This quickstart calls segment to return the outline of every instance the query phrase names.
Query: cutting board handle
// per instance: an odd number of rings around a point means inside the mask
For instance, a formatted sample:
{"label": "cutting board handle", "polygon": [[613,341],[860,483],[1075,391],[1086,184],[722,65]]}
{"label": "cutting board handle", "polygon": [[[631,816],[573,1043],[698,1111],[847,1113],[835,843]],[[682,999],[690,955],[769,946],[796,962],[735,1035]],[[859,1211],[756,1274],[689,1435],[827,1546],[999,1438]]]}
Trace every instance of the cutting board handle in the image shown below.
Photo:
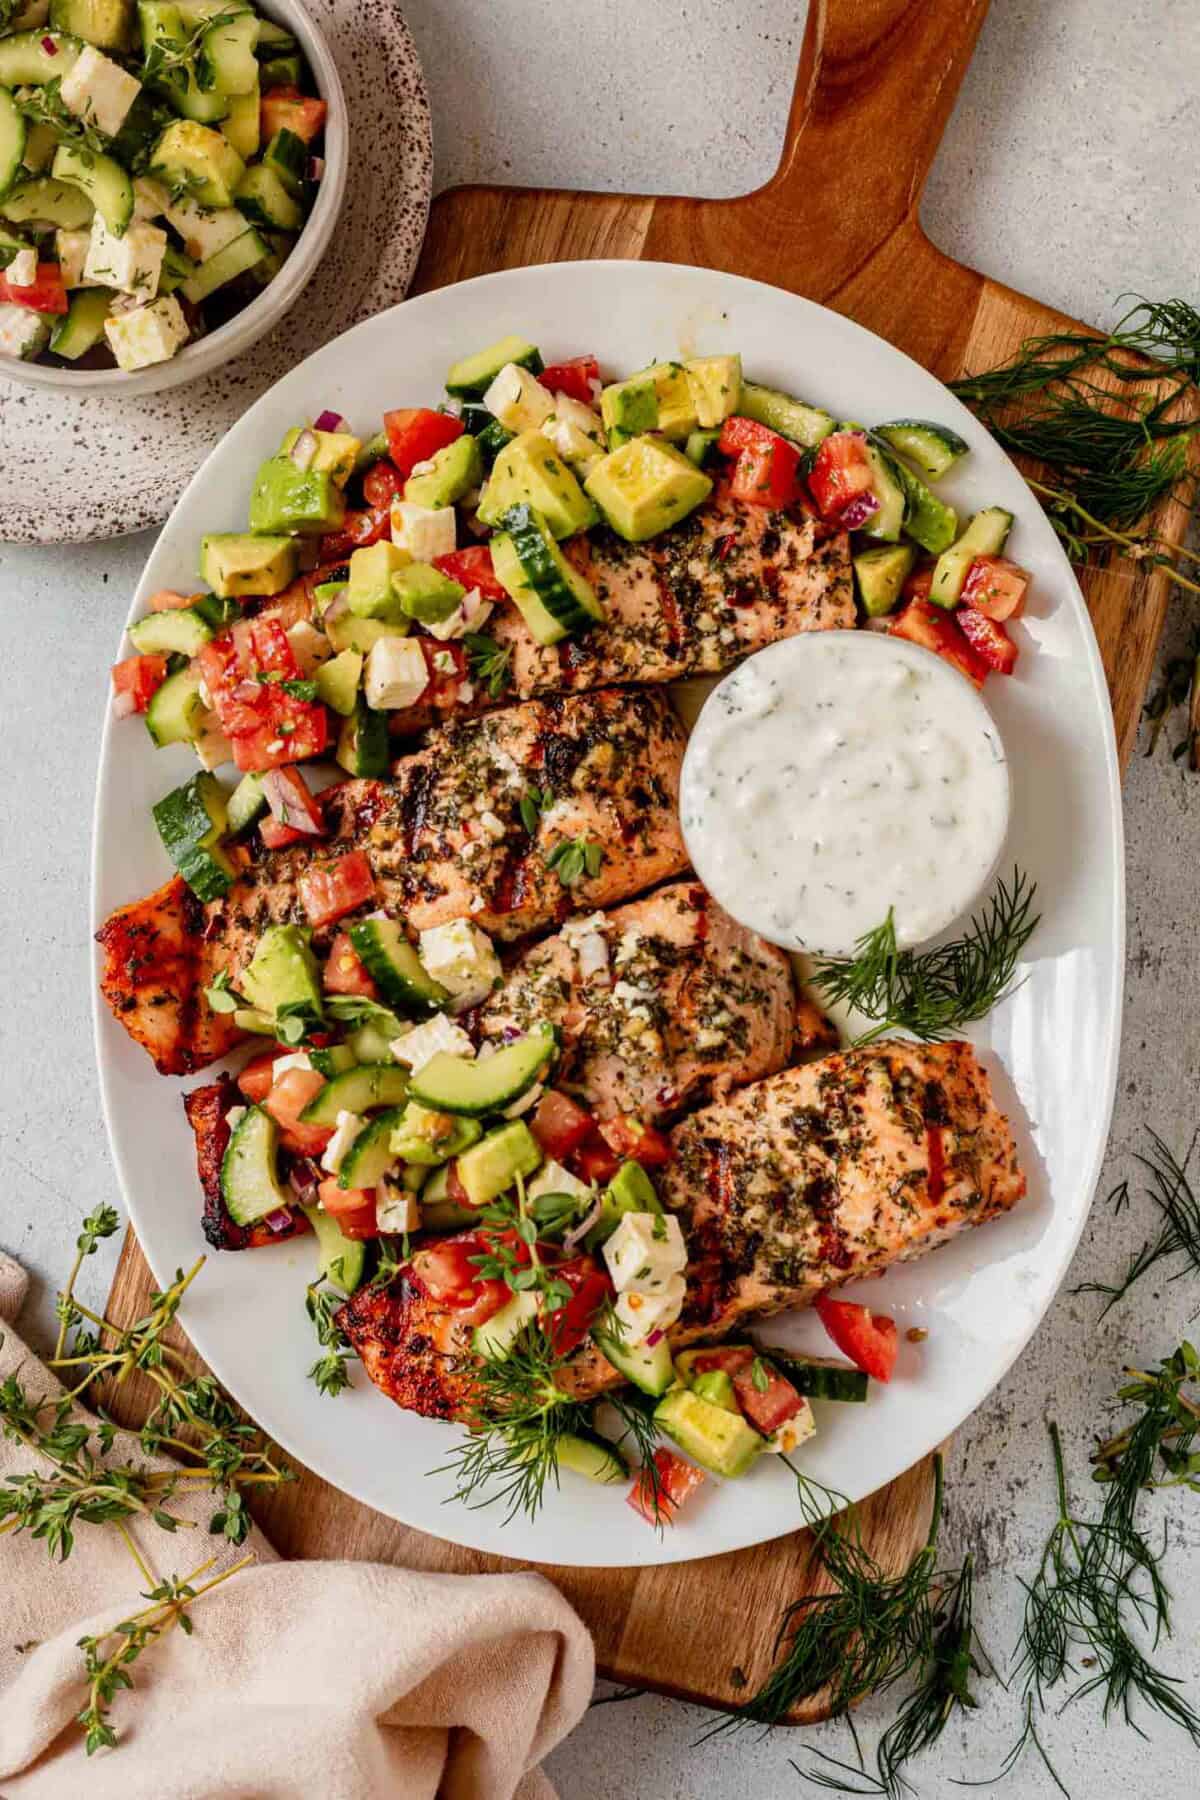
{"label": "cutting board handle", "polygon": [[837,304],[835,296],[869,257],[902,226],[913,222],[924,181],[939,144],[988,7],[988,0],[811,0],[782,156],[776,174],[759,190],[729,202],[677,199],[658,201],[642,256],[692,261],[755,276]]}

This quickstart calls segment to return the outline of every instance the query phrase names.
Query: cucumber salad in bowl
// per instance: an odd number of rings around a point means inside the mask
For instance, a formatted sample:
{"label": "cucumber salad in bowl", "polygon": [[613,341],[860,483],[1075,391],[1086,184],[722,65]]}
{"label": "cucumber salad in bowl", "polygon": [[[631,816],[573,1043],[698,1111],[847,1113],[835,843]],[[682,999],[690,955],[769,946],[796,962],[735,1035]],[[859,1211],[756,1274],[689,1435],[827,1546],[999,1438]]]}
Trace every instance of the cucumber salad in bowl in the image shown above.
{"label": "cucumber salad in bowl", "polygon": [[[776,944],[721,905],[693,874],[678,811],[685,734],[666,687],[686,675],[719,675],[786,638],[872,627],[971,692],[1015,669],[1027,575],[1005,555],[1013,515],[993,506],[964,521],[936,488],[968,448],[952,430],[911,418],[865,427],[747,379],[737,355],[691,358],[620,376],[584,353],[552,361],[511,335],[451,367],[438,405],[399,405],[377,421],[301,418],[264,454],[239,530],[204,535],[191,573],[152,598],[113,674],[116,713],[156,745],[191,745],[201,767],[153,808],[172,879],[114,912],[101,929],[103,998],[164,1075],[187,1075],[239,1055],[185,1095],[204,1198],[196,1226],[218,1252],[258,1252],[305,1235],[316,1253],[307,1300],[321,1347],[311,1374],[328,1395],[350,1383],[353,1358],[398,1406],[471,1427],[453,1452],[460,1496],[534,1510],[563,1471],[630,1486],[630,1503],[660,1526],[709,1475],[740,1479],[770,1452],[789,1453],[892,1376],[900,1345],[892,1319],[835,1297],[841,1283],[880,1273],[1010,1209],[1026,1188],[1009,1128],[971,1044],[875,1036],[845,1050]],[[767,1315],[814,1306],[841,1357],[797,1356],[749,1335]]]}
{"label": "cucumber salad in bowl", "polygon": [[295,36],[243,0],[37,0],[0,10],[0,355],[66,370],[118,370],[130,374],[168,361],[233,318],[275,280],[306,224],[322,180],[327,103],[314,92],[313,74]]}

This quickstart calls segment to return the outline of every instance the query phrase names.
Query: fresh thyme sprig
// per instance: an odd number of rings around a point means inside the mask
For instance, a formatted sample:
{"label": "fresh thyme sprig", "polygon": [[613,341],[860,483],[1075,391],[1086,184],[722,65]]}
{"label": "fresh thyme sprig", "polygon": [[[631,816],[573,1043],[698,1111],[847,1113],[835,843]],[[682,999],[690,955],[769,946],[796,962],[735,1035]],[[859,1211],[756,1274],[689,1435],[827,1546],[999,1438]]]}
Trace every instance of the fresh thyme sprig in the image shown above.
{"label": "fresh thyme sprig", "polygon": [[230,10],[200,20],[189,33],[178,39],[156,38],[146,51],[141,78],[146,85],[160,84],[186,91],[189,77],[194,78],[197,88],[202,92],[211,90],[216,84],[216,72],[205,50],[205,40],[208,34],[237,20],[240,16],[238,10]]}
{"label": "fresh thyme sprig", "polygon": [[[1075,1293],[1091,1292],[1107,1296],[1101,1317],[1128,1292],[1138,1279],[1160,1263],[1182,1257],[1183,1263],[1168,1279],[1174,1280],[1189,1272],[1200,1272],[1200,1197],[1193,1188],[1187,1172],[1200,1134],[1195,1134],[1181,1163],[1154,1130],[1148,1130],[1151,1146],[1150,1155],[1137,1154],[1136,1159],[1151,1177],[1147,1194],[1162,1218],[1157,1234],[1147,1239],[1130,1259],[1122,1279],[1116,1283],[1088,1282],[1077,1285]],[[1110,1192],[1108,1200],[1115,1213],[1121,1213],[1130,1203],[1129,1182],[1125,1179]]]}
{"label": "fresh thyme sprig", "polygon": [[42,85],[16,88],[13,98],[18,110],[30,124],[49,124],[57,141],[76,144],[95,154],[107,154],[111,141],[97,129],[68,109],[61,97],[62,78],[57,76]]}
{"label": "fresh thyme sprig", "polygon": [[344,1294],[325,1285],[323,1279],[308,1285],[305,1304],[319,1344],[324,1352],[307,1372],[320,1393],[329,1397],[336,1397],[350,1385],[351,1363],[355,1354],[349,1340],[338,1326],[335,1316],[345,1298]]}
{"label": "fresh thyme sprig", "polygon": [[477,682],[485,686],[491,699],[501,699],[512,681],[511,662],[511,646],[502,647],[486,633],[466,633],[464,639],[471,676]]}
{"label": "fresh thyme sprig", "polygon": [[819,959],[813,975],[827,1002],[844,1002],[875,1023],[854,1041],[866,1045],[898,1028],[925,1042],[938,1042],[964,1024],[983,1018],[1007,992],[1019,957],[1040,920],[1031,910],[1037,887],[1017,868],[1010,884],[1001,881],[986,908],[973,917],[964,935],[927,951],[898,950],[892,914],[857,941],[853,959]]}

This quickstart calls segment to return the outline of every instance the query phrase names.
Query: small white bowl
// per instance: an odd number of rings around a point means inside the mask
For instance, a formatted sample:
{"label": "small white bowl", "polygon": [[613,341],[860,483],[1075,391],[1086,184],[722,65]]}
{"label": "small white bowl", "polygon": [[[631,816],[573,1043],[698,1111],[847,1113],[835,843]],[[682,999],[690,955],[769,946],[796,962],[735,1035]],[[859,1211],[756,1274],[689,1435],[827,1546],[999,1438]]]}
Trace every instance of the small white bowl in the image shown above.
{"label": "small white bowl", "polygon": [[344,96],[335,61],[324,39],[298,0],[255,0],[261,11],[297,37],[319,94],[328,106],[323,154],[325,166],[316,202],[293,250],[274,280],[246,307],[225,324],[187,346],[169,360],[130,374],[117,369],[75,370],[0,356],[0,376],[28,385],[70,393],[105,394],[115,399],[136,398],[188,383],[247,350],[277,324],[297,301],[328,247],[342,205],[348,174],[348,123]]}

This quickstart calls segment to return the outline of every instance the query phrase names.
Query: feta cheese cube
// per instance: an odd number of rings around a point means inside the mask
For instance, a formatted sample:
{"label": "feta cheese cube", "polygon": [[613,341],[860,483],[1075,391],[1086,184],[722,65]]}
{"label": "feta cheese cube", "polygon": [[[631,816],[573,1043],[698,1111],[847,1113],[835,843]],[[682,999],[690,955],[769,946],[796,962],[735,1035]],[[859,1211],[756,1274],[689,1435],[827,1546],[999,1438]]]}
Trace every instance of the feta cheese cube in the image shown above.
{"label": "feta cheese cube", "polygon": [[232,1132],[248,1110],[245,1105],[235,1105],[227,1110],[224,1117],[227,1128]]}
{"label": "feta cheese cube", "polygon": [[452,997],[451,1012],[461,1012],[477,1004],[489,995],[500,982],[502,975],[501,965],[489,936],[470,920],[460,919],[422,932],[419,939],[419,956],[426,971],[446,988]]}
{"label": "feta cheese cube", "polygon": [[92,221],[90,242],[84,268],[86,282],[121,290],[147,300],[156,293],[168,240],[165,230],[149,224],[130,224],[122,237],[109,232],[101,214],[97,211]]}
{"label": "feta cheese cube", "polygon": [[443,1014],[436,1014],[432,1018],[393,1041],[390,1046],[393,1055],[399,1060],[408,1064],[415,1075],[440,1052],[468,1058],[474,1057],[475,1051],[472,1041],[466,1033]]}
{"label": "feta cheese cube", "polygon": [[464,597],[458,608],[448,619],[430,624],[425,628],[440,641],[449,641],[480,630],[493,611],[492,603],[483,599],[478,590],[471,590]]}
{"label": "feta cheese cube", "polygon": [[312,1070],[312,1063],[306,1052],[295,1052],[276,1059],[272,1066],[272,1076],[273,1082],[277,1082],[290,1070],[297,1069],[308,1072]]}
{"label": "feta cheese cube", "polygon": [[38,269],[38,259],[36,250],[32,248],[19,250],[3,272],[9,287],[26,288],[36,285]]}
{"label": "feta cheese cube", "polygon": [[133,222],[142,223],[149,222],[164,214],[170,201],[169,191],[163,183],[150,176],[138,176],[133,181],[134,197]]}
{"label": "feta cheese cube", "polygon": [[65,107],[86,123],[94,126],[107,136],[114,137],[119,133],[129,111],[141,90],[141,82],[90,44],[85,44],[73,66],[61,80],[60,97]]}
{"label": "feta cheese cube", "polygon": [[191,198],[170,199],[168,194],[168,202],[162,209],[168,221],[183,239],[186,254],[200,263],[215,255],[247,230],[247,221],[244,215],[235,207],[210,209],[200,206]]}
{"label": "feta cheese cube", "polygon": [[552,1160],[545,1163],[532,1180],[527,1185],[527,1197],[532,1200],[547,1194],[566,1194],[589,1204],[593,1198],[593,1189],[556,1161]]}
{"label": "feta cheese cube", "polygon": [[337,1115],[334,1133],[321,1158],[321,1166],[330,1174],[337,1175],[364,1122],[359,1116],[349,1111],[340,1111]]}
{"label": "feta cheese cube", "polygon": [[418,1197],[385,1178],[379,1182],[376,1194],[376,1220],[379,1231],[392,1234],[413,1233],[421,1228],[421,1215]]}
{"label": "feta cheese cube", "polygon": [[0,354],[25,360],[31,359],[40,353],[49,340],[50,328],[40,315],[30,307],[8,303],[0,303]]}
{"label": "feta cheese cube", "polygon": [[765,1441],[764,1448],[767,1452],[787,1455],[816,1433],[815,1419],[809,1402],[804,1398],[800,1411],[784,1423]]}
{"label": "feta cheese cube", "polygon": [[303,678],[310,676],[317,667],[332,656],[333,648],[325,634],[319,631],[306,620],[300,620],[288,630],[286,634]]}
{"label": "feta cheese cube", "polygon": [[118,365],[126,371],[133,371],[170,359],[188,339],[187,321],[177,300],[173,294],[105,321],[105,333]]}
{"label": "feta cheese cube", "polygon": [[674,1275],[660,1292],[646,1293],[632,1290],[619,1293],[613,1308],[615,1316],[623,1328],[622,1340],[633,1347],[643,1343],[652,1332],[666,1329],[677,1320],[681,1312],[687,1284],[682,1275]]}
{"label": "feta cheese cube", "polygon": [[449,554],[456,549],[456,515],[453,507],[432,508],[395,498],[391,508],[391,530],[393,543],[407,551],[414,561],[429,563],[436,557]]}
{"label": "feta cheese cube", "polygon": [[192,746],[203,768],[210,773],[233,762],[234,754],[231,742],[221,729],[214,712],[205,723],[198,737],[193,740]]}
{"label": "feta cheese cube", "polygon": [[84,268],[91,241],[91,234],[89,229],[69,230],[59,229],[55,235],[55,246],[65,287],[69,289],[84,285]]}
{"label": "feta cheese cube", "polygon": [[413,639],[388,637],[377,640],[368,653],[365,671],[365,693],[368,705],[377,710],[395,710],[411,707],[419,700],[429,682],[428,668],[419,642]]}
{"label": "feta cheese cube", "polygon": [[526,369],[510,362],[500,370],[484,394],[483,405],[509,430],[515,433],[539,429],[555,410],[556,400],[554,394]]}
{"label": "feta cheese cube", "polygon": [[678,1219],[674,1214],[631,1212],[623,1215],[602,1250],[614,1284],[618,1291],[648,1295],[663,1292],[686,1267],[687,1253]]}

